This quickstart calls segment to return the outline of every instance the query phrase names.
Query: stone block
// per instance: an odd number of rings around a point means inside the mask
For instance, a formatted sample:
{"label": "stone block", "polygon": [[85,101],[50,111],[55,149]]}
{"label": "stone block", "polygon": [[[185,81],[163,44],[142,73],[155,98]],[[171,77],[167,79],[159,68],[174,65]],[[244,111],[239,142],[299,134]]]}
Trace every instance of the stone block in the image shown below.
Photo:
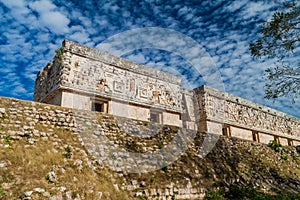
{"label": "stone block", "polygon": [[210,133],[221,135],[222,135],[222,125],[223,124],[214,122],[208,121],[206,122],[207,126],[207,132]]}
{"label": "stone block", "polygon": [[231,136],[234,137],[240,138],[242,139],[251,140],[249,141],[253,140],[253,138],[252,131],[250,130],[248,130],[240,128],[234,127],[230,127],[231,131]]}
{"label": "stone block", "polygon": [[0,114],[5,114],[5,110],[6,112],[5,108],[0,108]]}
{"label": "stone block", "polygon": [[300,144],[300,140],[298,141],[294,140],[293,143],[294,146],[299,146]]}
{"label": "stone block", "polygon": [[258,133],[259,135],[259,141],[262,143],[267,144],[272,140],[274,140],[274,136],[273,135],[269,135],[264,133]]}
{"label": "stone block", "polygon": [[288,146],[289,145],[288,140],[287,138],[280,138],[282,137],[278,138],[280,144],[284,146]]}

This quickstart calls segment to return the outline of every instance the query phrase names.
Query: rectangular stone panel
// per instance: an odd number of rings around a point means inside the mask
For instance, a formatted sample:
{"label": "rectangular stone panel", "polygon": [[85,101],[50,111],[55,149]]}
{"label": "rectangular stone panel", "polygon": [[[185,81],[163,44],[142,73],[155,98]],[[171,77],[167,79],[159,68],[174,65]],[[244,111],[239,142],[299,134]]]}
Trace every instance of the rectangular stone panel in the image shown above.
{"label": "rectangular stone panel", "polygon": [[289,144],[287,139],[285,138],[283,138],[279,137],[278,140],[279,138],[279,143],[284,146],[288,146]]}
{"label": "rectangular stone panel", "polygon": [[206,122],[207,126],[207,131],[208,133],[212,133],[220,135],[224,134],[222,132],[222,124],[220,123],[208,121]]}
{"label": "rectangular stone panel", "polygon": [[270,135],[262,133],[258,133],[259,135],[259,139],[261,143],[267,144],[271,141],[274,140],[274,136],[272,135]]}
{"label": "rectangular stone panel", "polygon": [[244,129],[231,126],[230,128],[231,132],[231,136],[233,137],[242,138],[240,139],[252,140],[253,142],[253,135],[251,130],[248,130]]}

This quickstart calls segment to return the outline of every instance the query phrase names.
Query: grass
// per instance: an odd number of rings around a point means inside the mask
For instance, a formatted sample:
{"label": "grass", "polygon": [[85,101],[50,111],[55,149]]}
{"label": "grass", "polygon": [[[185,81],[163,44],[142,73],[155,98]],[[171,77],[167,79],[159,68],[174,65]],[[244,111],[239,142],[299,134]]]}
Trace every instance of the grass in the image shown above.
{"label": "grass", "polygon": [[71,158],[72,154],[71,152],[71,148],[68,146],[66,147],[65,148],[65,153],[63,154],[65,158]]}
{"label": "grass", "polygon": [[6,197],[6,193],[3,189],[1,185],[0,186],[0,199],[4,199]]}
{"label": "grass", "polygon": [[[67,191],[71,191],[74,198],[79,193],[82,199],[98,199],[98,192],[102,193],[102,199],[129,199],[127,193],[120,191],[116,191],[113,186],[112,177],[115,174],[109,170],[99,166],[94,166],[91,168],[88,162],[92,159],[87,157],[85,149],[81,144],[77,136],[66,130],[58,128],[54,128],[50,131],[49,126],[38,122],[34,124],[34,129],[40,132],[44,132],[51,137],[45,138],[33,136],[37,141],[32,146],[28,142],[28,137],[19,137],[16,141],[15,136],[8,135],[8,131],[22,131],[22,127],[29,126],[31,121],[25,119],[29,116],[24,113],[24,109],[35,109],[41,113],[48,112],[55,109],[64,110],[64,108],[56,107],[37,103],[34,107],[32,102],[3,98],[0,97],[0,107],[16,109],[16,114],[6,113],[5,117],[0,119],[1,126],[0,139],[0,160],[5,166],[0,168],[0,200],[17,199],[24,196],[25,191],[32,191],[36,188],[41,188],[53,195],[58,194],[58,187],[65,187]],[[56,181],[51,181],[46,175],[53,170],[57,178]],[[32,199],[45,199],[42,194],[32,194]],[[13,121],[20,121],[17,127],[14,125]],[[75,163],[79,160],[83,162],[79,166]],[[11,147],[7,149],[7,144]]]}
{"label": "grass", "polygon": [[[123,184],[130,185],[130,180],[137,180],[138,185],[143,182],[143,189],[162,188],[175,182],[176,187],[185,187],[190,181],[193,187],[212,189],[207,195],[212,199],[238,199],[241,194],[246,195],[251,194],[258,199],[268,195],[249,187],[225,185],[224,179],[228,177],[233,181],[238,174],[240,181],[258,182],[262,185],[266,184],[265,180],[272,179],[270,171],[274,171],[282,179],[287,180],[291,178],[297,180],[300,175],[299,158],[294,160],[286,148],[276,151],[278,145],[274,143],[271,147],[261,144],[256,144],[236,139],[227,139],[221,136],[216,146],[205,158],[201,159],[197,156],[197,148],[201,147],[204,136],[196,135],[194,147],[190,148],[173,163],[160,169],[143,174],[126,174],[121,179],[113,172],[102,167],[94,165],[94,169],[90,168],[86,158],[86,151],[77,137],[67,130],[56,128],[52,130],[40,123],[36,123],[33,128],[52,136],[48,138],[33,138],[39,140],[33,145],[29,145],[26,136],[16,141],[14,136],[7,135],[9,129],[18,131],[21,127],[9,126],[1,127],[0,144],[0,160],[7,164],[0,168],[0,199],[18,199],[27,191],[31,191],[35,188],[42,188],[54,195],[58,192],[55,188],[66,187],[67,191],[71,191],[74,199],[77,194],[81,194],[81,199],[97,199],[97,192],[102,192],[102,199],[133,199],[127,193],[115,190],[112,184],[117,183],[121,188]],[[122,138],[121,147],[129,151],[144,152],[143,147],[152,147],[155,151],[172,140],[177,132],[177,127],[163,126],[157,135],[147,138],[142,138],[121,132],[112,116],[99,114],[98,122],[105,130],[112,132],[108,139],[114,142],[116,138]],[[25,114],[20,111],[18,117],[12,119],[8,114],[4,119],[0,119],[1,124],[11,123],[7,120],[17,120],[21,122],[20,126],[28,125],[28,121],[24,120]],[[270,199],[295,199],[292,194],[276,195],[275,192],[286,191],[281,188],[276,188],[279,190],[274,191],[273,196],[269,195]],[[149,122],[141,122],[137,124],[141,130],[146,130],[153,125]],[[51,181],[47,174],[53,171],[57,177],[56,181]],[[47,110],[37,107],[43,112],[56,109],[50,106]],[[44,199],[40,194],[33,194],[39,196],[31,199]],[[20,101],[18,106],[29,106],[25,103]],[[223,187],[227,190],[216,190]],[[6,148],[8,143],[12,148]],[[78,165],[77,160],[83,161]],[[252,177],[259,174],[258,178]],[[112,158],[118,159],[112,154]],[[267,188],[269,191],[274,188]],[[7,106],[11,106],[8,101]]]}
{"label": "grass", "polygon": [[[4,168],[0,168],[0,173],[2,177],[0,180],[0,185],[11,185],[8,189],[0,188],[0,199],[16,199],[24,194],[24,192],[32,190],[35,188],[42,188],[50,192],[54,195],[58,192],[52,188],[62,186],[67,188],[67,191],[72,191],[72,194],[80,194],[83,199],[97,199],[97,192],[103,192],[102,199],[128,199],[127,195],[124,193],[113,189],[112,183],[109,175],[113,173],[109,171],[101,169],[96,171],[89,167],[81,150],[85,150],[84,149],[74,136],[68,131],[60,129],[55,129],[53,134],[57,134],[58,138],[50,138],[47,140],[40,140],[33,145],[27,146],[28,144],[25,137],[19,140],[12,140],[8,137],[1,141],[5,143],[8,141],[12,144],[12,149],[2,148],[0,146],[0,160],[8,163],[8,166]],[[55,182],[50,181],[47,175],[50,171],[54,171],[57,176],[57,181]],[[73,163],[77,159],[82,160],[82,166],[78,167]],[[58,145],[54,146],[54,142],[58,142]],[[64,148],[62,147],[68,145]]]}
{"label": "grass", "polygon": [[213,190],[209,191],[206,197],[204,198],[207,200],[245,200],[249,199],[254,200],[300,200],[300,198],[297,194],[291,193],[272,195],[260,192],[252,186],[245,186],[231,185],[231,186],[228,191],[226,191],[222,188],[217,191]]}

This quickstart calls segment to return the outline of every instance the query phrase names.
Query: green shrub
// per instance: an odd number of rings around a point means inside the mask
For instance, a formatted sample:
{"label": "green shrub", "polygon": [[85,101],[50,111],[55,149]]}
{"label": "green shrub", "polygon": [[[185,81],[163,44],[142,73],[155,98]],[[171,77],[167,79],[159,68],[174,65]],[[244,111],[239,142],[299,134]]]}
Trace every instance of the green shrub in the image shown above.
{"label": "green shrub", "polygon": [[159,143],[158,146],[159,149],[161,149],[165,146],[161,143]]}
{"label": "green shrub", "polygon": [[11,136],[12,135],[7,134],[6,136],[5,134],[5,139],[9,146],[7,147],[10,149],[12,149]]}
{"label": "green shrub", "polygon": [[113,127],[118,128],[119,128],[118,124],[112,123],[113,124],[107,123],[104,125],[110,130],[112,130]]}
{"label": "green shrub", "polygon": [[176,199],[176,195],[174,193],[171,198],[171,200],[175,200]]}
{"label": "green shrub", "polygon": [[296,150],[299,155],[300,153],[300,145],[298,145],[297,147],[296,145]]}
{"label": "green shrub", "polygon": [[71,149],[68,145],[66,148],[65,146],[65,153],[63,155],[64,157],[69,159],[69,157],[70,159],[72,155],[71,150]]}
{"label": "green shrub", "polygon": [[155,179],[154,178],[150,178],[150,182],[151,184],[155,183]]}
{"label": "green shrub", "polygon": [[230,186],[228,191],[225,192],[225,189],[223,188],[218,191],[212,190],[207,192],[206,196],[205,197],[206,200],[253,200],[300,200],[300,199],[299,195],[293,193],[289,193],[276,195],[271,195],[267,194],[257,191],[254,187],[250,185],[246,186],[240,186],[235,184]]}
{"label": "green shrub", "polygon": [[11,135],[7,134],[6,136],[5,134],[5,139],[7,143],[10,143],[11,141]]}
{"label": "green shrub", "polygon": [[288,155],[286,154],[282,154],[281,157],[282,160],[287,160],[288,159]]}
{"label": "green shrub", "polygon": [[271,140],[268,145],[268,147],[272,148],[273,150],[277,152],[281,152],[283,149],[282,145],[275,140]]}
{"label": "green shrub", "polygon": [[168,170],[168,166],[164,166],[160,169],[162,169],[162,171],[167,172]]}
{"label": "green shrub", "polygon": [[0,184],[0,199],[4,198],[6,195],[6,193]]}
{"label": "green shrub", "polygon": [[45,177],[46,180],[48,184],[54,183],[51,181],[50,175],[48,173]]}
{"label": "green shrub", "polygon": [[268,199],[265,195],[260,193],[257,191],[251,186],[241,186],[243,187],[236,185],[231,185],[228,192],[226,192],[225,197],[229,199],[245,199],[266,200]]}
{"label": "green shrub", "polygon": [[55,50],[55,53],[57,57],[59,62],[62,62],[63,58],[63,55],[64,51],[63,47],[60,48]]}
{"label": "green shrub", "polygon": [[224,190],[217,191],[213,190],[210,190],[207,194],[205,198],[207,200],[223,200],[224,198]]}

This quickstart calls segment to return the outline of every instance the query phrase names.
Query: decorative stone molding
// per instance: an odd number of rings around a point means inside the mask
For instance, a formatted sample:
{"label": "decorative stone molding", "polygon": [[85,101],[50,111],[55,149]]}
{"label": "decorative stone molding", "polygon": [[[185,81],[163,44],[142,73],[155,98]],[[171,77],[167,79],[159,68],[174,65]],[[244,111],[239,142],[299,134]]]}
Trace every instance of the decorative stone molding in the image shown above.
{"label": "decorative stone molding", "polygon": [[205,86],[201,86],[191,91],[181,88],[181,78],[120,58],[104,52],[81,45],[71,41],[65,40],[62,47],[54,58],[53,62],[48,64],[38,75],[36,80],[34,96],[35,101],[58,105],[65,107],[76,108],[86,110],[94,110],[111,114],[145,121],[149,121],[153,118],[155,122],[177,126],[200,131],[226,135],[266,143],[274,139],[285,145],[300,145],[300,120],[281,112],[252,102],[236,96]]}
{"label": "decorative stone molding", "polygon": [[269,134],[280,137],[285,137],[291,139],[300,139],[300,120],[281,112],[255,103],[228,93],[216,90],[206,86],[202,86],[195,89],[195,91],[199,106],[199,113],[200,125],[209,121],[221,124],[229,126],[237,127],[237,128]]}

